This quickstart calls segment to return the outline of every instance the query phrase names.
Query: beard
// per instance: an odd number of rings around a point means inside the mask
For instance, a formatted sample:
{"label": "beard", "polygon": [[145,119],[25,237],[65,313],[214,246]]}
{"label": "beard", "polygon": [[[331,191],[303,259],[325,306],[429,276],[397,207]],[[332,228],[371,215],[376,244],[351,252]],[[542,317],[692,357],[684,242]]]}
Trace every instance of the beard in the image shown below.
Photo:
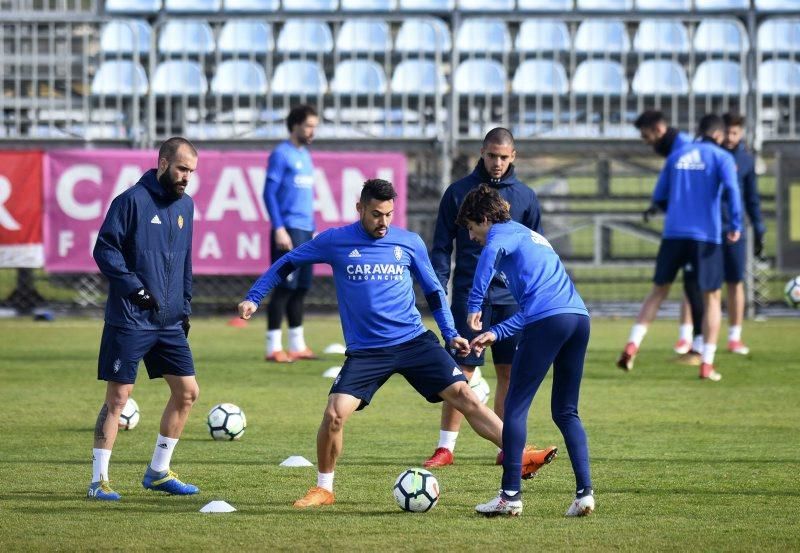
{"label": "beard", "polygon": [[[180,188],[178,184],[174,181],[172,179],[169,172],[169,166],[167,170],[160,176],[158,178],[159,183],[163,186],[169,196],[174,199],[180,199],[184,194],[184,189]],[[183,183],[180,183],[180,186],[183,186]]]}

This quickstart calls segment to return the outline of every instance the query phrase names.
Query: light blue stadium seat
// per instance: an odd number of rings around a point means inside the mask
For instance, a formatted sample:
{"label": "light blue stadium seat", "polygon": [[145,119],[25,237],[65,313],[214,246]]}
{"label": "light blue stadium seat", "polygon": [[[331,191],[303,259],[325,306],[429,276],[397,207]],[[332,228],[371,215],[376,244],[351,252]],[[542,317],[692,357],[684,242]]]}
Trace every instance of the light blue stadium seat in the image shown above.
{"label": "light blue stadium seat", "polygon": [[334,11],[338,9],[339,0],[283,0],[283,7],[284,11],[300,12],[307,11]]}
{"label": "light blue stadium seat", "polygon": [[357,18],[359,19],[349,19],[344,22],[339,30],[336,41],[337,49],[342,52],[349,52],[386,53],[391,51],[392,45],[388,24],[382,20]]}
{"label": "light blue stadium seat", "polygon": [[182,60],[167,60],[158,65],[152,80],[152,90],[156,95],[169,96],[197,96],[206,94],[208,87],[207,81],[201,67],[197,62]]}
{"label": "light blue stadium seat", "polygon": [[419,11],[452,11],[455,6],[455,0],[399,0],[400,10]]}
{"label": "light blue stadium seat", "polygon": [[590,19],[580,24],[575,37],[575,51],[588,53],[605,52],[617,54],[627,53],[630,49],[630,40],[623,22],[618,20]]}
{"label": "light blue stadium seat", "polygon": [[252,11],[255,12],[270,12],[277,11],[280,6],[280,0],[224,0],[223,10],[227,12]]}
{"label": "light blue stadium seat", "polygon": [[573,0],[518,0],[518,9],[523,10],[548,11],[563,11],[565,12],[573,10]]}
{"label": "light blue stadium seat", "polygon": [[447,90],[447,81],[441,69],[433,60],[403,60],[395,67],[391,82],[391,91],[396,94],[425,95],[444,94]]}
{"label": "light blue stadium seat", "polygon": [[639,52],[668,54],[677,53],[688,53],[690,49],[690,43],[686,28],[680,20],[658,19],[645,19],[641,21],[634,37],[633,46],[634,50]]}
{"label": "light blue stadium seat", "polygon": [[391,11],[397,9],[397,0],[341,0],[341,9],[344,11]]}
{"label": "light blue stadium seat", "polygon": [[524,19],[515,40],[515,49],[520,52],[557,51],[570,51],[570,34],[564,21],[544,18]]}
{"label": "light blue stadium seat", "polygon": [[91,83],[91,94],[96,95],[119,95],[123,96],[142,95],[146,94],[148,89],[148,79],[143,67],[138,63],[128,60],[113,60],[103,62],[100,66]]}
{"label": "light blue stadium seat", "polygon": [[244,54],[263,55],[274,50],[274,41],[271,27],[259,21],[248,19],[230,19],[225,23],[220,32],[217,45],[219,52],[224,55],[229,54]]}
{"label": "light blue stadium seat", "polygon": [[634,94],[663,96],[678,95],[686,95],[689,91],[688,79],[685,71],[679,63],[669,60],[646,60],[640,63],[632,80],[631,86]]}
{"label": "light blue stadium seat", "polygon": [[706,19],[699,24],[695,32],[694,39],[694,47],[697,52],[738,54],[743,52],[749,48],[749,41],[743,31],[734,19],[718,20]]}
{"label": "light blue stadium seat", "polygon": [[146,21],[135,19],[125,20],[110,20],[103,28],[100,39],[100,49],[103,54],[132,54],[137,53],[141,56],[148,55],[150,47],[151,28]]}
{"label": "light blue stadium seat", "polygon": [[629,11],[633,9],[633,0],[576,0],[576,6],[578,10],[593,11]]}
{"label": "light blue stadium seat", "polygon": [[397,34],[395,44],[395,51],[402,53],[432,53],[439,52],[448,53],[452,46],[449,29],[442,19],[431,17],[424,18],[412,18],[404,20]]}
{"label": "light blue stadium seat", "polygon": [[551,60],[525,60],[518,66],[511,83],[512,92],[519,95],[561,95],[568,93],[568,81],[564,67],[561,63]]}
{"label": "light blue stadium seat", "polygon": [[267,93],[267,79],[264,69],[256,63],[248,60],[228,60],[221,63],[218,67],[211,83],[211,93],[222,95],[259,95]]}
{"label": "light blue stadium seat", "polygon": [[686,11],[691,10],[692,0],[635,0],[636,10],[649,11]]}
{"label": "light blue stadium seat", "polygon": [[692,80],[692,89],[695,94],[702,95],[739,95],[747,92],[747,83],[743,80],[740,64],[734,61],[726,60],[708,60],[698,65]]}
{"label": "light blue stadium seat", "polygon": [[572,82],[572,89],[575,94],[601,96],[616,96],[625,95],[629,89],[622,65],[616,61],[596,60],[588,60],[579,64],[575,71]]}
{"label": "light blue stadium seat", "polygon": [[506,92],[506,75],[504,67],[498,61],[483,59],[472,59],[461,62],[456,69],[453,84],[455,91],[461,94],[484,95],[500,95]]}
{"label": "light blue stadium seat", "polygon": [[161,54],[167,55],[174,54],[203,55],[212,53],[214,49],[214,38],[210,26],[204,21],[185,19],[170,19],[159,31],[158,49]]}
{"label": "light blue stadium seat", "polygon": [[695,0],[695,6],[698,11],[720,11],[741,10],[745,10],[749,8],[749,0]]}
{"label": "light blue stadium seat", "polygon": [[759,92],[764,95],[793,96],[800,95],[800,62],[780,59],[782,60],[769,60],[761,63],[758,68],[758,82]]}
{"label": "light blue stadium seat", "polygon": [[466,53],[502,53],[510,51],[512,44],[510,34],[505,22],[501,20],[481,18],[471,18],[463,21],[456,34],[456,43],[459,50]]}
{"label": "light blue stadium seat", "polygon": [[327,79],[321,67],[315,62],[308,60],[288,60],[281,63],[276,67],[271,84],[272,94],[305,95],[321,95],[325,93],[328,87]]}
{"label": "light blue stadium seat", "polygon": [[800,13],[800,0],[755,0],[755,6],[756,10],[766,12],[785,11],[797,13]]}
{"label": "light blue stadium seat", "polygon": [[286,53],[330,53],[333,49],[333,37],[329,26],[324,21],[308,19],[289,19],[285,23],[278,36],[277,43],[277,50]]}
{"label": "light blue stadium seat", "polygon": [[106,12],[111,14],[118,13],[156,14],[161,8],[162,4],[161,0],[106,0],[105,7]]}
{"label": "light blue stadium seat", "polygon": [[222,4],[221,0],[164,0],[164,10],[171,13],[196,13],[215,12],[220,10]]}
{"label": "light blue stadium seat", "polygon": [[512,11],[515,9],[514,0],[458,0],[458,7],[464,11]]}
{"label": "light blue stadium seat", "polygon": [[387,87],[386,76],[382,67],[372,60],[345,60],[336,65],[331,83],[331,91],[335,94],[345,95],[350,94],[376,95],[385,93]]}
{"label": "light blue stadium seat", "polygon": [[765,20],[758,28],[757,40],[758,50],[763,54],[769,55],[770,54],[800,52],[800,19],[790,19],[777,18]]}

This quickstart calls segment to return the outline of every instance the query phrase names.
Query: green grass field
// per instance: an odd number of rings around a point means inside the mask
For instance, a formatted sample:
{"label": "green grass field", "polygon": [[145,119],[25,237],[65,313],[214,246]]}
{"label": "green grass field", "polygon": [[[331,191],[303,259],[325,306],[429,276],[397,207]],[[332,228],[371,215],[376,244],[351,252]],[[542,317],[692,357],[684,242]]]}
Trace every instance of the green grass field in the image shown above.
{"label": "green grass field", "polygon": [[[290,504],[315,482],[315,468],[282,468],[277,465],[289,455],[302,455],[315,462],[315,435],[331,381],[320,376],[327,367],[342,363],[339,355],[292,365],[267,365],[262,361],[263,317],[243,329],[228,327],[222,319],[194,320],[191,338],[202,393],[173,458],[173,469],[203,490],[198,497],[168,497],[144,491],[139,483],[151,453],[168,387],[142,377],[133,394],[143,413],[137,429],[120,433],[111,462],[111,480],[124,499],[115,505],[84,499],[90,477],[93,424],[105,387],[94,379],[101,321],[65,318],[49,324],[20,320],[0,320],[0,408],[3,416],[0,449],[0,550],[189,550],[212,551],[258,550],[423,551],[682,550],[693,551],[760,550],[788,551],[800,548],[797,508],[800,440],[796,422],[800,416],[800,319],[747,323],[744,334],[754,353],[746,359],[719,352],[717,365],[724,378],[719,384],[697,381],[696,369],[673,364],[670,347],[677,331],[674,320],[654,324],[632,374],[624,374],[612,365],[629,331],[630,321],[594,320],[580,409],[589,437],[598,511],[587,519],[566,519],[563,515],[574,493],[574,481],[562,438],[549,417],[549,376],[535,402],[529,418],[529,441],[561,445],[562,454],[524,487],[525,511],[520,519],[486,520],[473,515],[474,505],[491,497],[499,487],[500,468],[493,466],[495,448],[464,427],[456,451],[456,465],[436,471],[442,491],[440,502],[429,514],[406,514],[397,508],[390,492],[395,477],[406,468],[419,465],[433,450],[438,436],[439,407],[425,403],[399,376],[390,380],[367,410],[355,414],[345,430],[345,451],[336,472],[337,504],[308,512],[296,512]],[[246,410],[249,426],[241,442],[213,442],[207,432],[204,418],[212,405],[227,400]],[[337,318],[311,316],[306,324],[311,345],[317,349],[342,338]],[[237,513],[208,515],[197,511],[212,499],[224,499],[239,509]],[[484,371],[493,386],[492,369]]]}

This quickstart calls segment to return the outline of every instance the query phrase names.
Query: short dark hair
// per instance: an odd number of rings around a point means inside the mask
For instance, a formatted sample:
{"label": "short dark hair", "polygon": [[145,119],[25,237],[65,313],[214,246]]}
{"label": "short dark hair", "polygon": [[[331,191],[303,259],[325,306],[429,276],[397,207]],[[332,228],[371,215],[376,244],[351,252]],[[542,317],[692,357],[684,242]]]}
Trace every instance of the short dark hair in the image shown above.
{"label": "short dark hair", "polygon": [[484,138],[482,146],[485,147],[491,144],[498,145],[509,145],[513,148],[515,147],[515,143],[513,135],[508,129],[501,127],[496,127],[489,131]]}
{"label": "short dark hair", "polygon": [[722,117],[724,123],[726,127],[736,126],[740,127],[744,127],[746,120],[745,116],[737,112],[726,112]]}
{"label": "short dark hair", "polygon": [[305,122],[308,117],[313,116],[319,116],[316,110],[313,106],[306,104],[301,104],[291,108],[286,120],[287,128],[289,132],[292,132],[294,126]]}
{"label": "short dark hair", "polygon": [[634,122],[634,125],[637,130],[641,130],[644,128],[651,128],[662,122],[666,124],[666,119],[662,111],[656,110],[646,110],[640,114]]}
{"label": "short dark hair", "polygon": [[381,201],[386,201],[395,199],[397,194],[391,182],[381,179],[370,179],[365,181],[360,195],[360,203],[365,206],[370,200],[375,199]]}
{"label": "short dark hair", "polygon": [[469,221],[477,223],[482,223],[485,219],[492,223],[500,223],[509,221],[511,219],[510,212],[510,206],[508,202],[502,198],[497,190],[485,184],[481,184],[479,187],[472,190],[466,195],[460,207],[456,219],[456,223],[462,227],[466,227]]}
{"label": "short dark hair", "polygon": [[698,124],[697,135],[701,137],[706,136],[710,137],[715,131],[725,131],[725,124],[722,118],[716,114],[712,113],[706,115],[701,118]]}
{"label": "short dark hair", "polygon": [[187,146],[194,157],[198,157],[198,152],[192,143],[188,140],[180,136],[176,136],[168,139],[162,143],[159,149],[158,156],[159,160],[163,158],[170,162],[174,159],[178,150],[182,146]]}

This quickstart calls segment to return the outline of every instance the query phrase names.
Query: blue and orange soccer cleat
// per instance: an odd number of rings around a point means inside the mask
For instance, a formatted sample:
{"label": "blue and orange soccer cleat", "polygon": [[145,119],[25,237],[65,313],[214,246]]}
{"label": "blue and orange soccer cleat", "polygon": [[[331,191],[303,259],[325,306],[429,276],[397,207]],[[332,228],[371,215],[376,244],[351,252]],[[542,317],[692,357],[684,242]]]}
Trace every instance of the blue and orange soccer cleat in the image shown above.
{"label": "blue and orange soccer cleat", "polygon": [[154,471],[148,466],[142,482],[143,487],[150,490],[164,492],[171,495],[191,495],[199,493],[199,488],[191,484],[184,483],[178,479],[176,474],[170,470],[159,472]]}
{"label": "blue and orange soccer cleat", "polygon": [[91,499],[110,501],[119,501],[121,498],[120,494],[112,490],[110,487],[109,481],[105,480],[90,483],[87,493],[87,497]]}

